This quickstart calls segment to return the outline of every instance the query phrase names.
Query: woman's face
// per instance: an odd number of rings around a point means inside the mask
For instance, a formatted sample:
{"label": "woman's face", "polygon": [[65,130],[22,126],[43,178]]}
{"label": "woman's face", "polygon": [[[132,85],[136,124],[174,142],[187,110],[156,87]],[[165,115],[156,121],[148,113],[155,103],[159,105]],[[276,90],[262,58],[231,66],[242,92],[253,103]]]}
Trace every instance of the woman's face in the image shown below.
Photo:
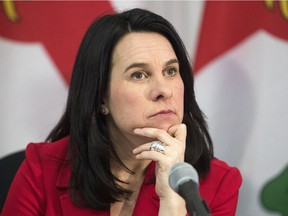
{"label": "woman's face", "polygon": [[135,128],[150,127],[162,129],[167,131],[171,126],[181,123],[183,118],[184,94],[184,85],[179,70],[179,63],[172,47],[169,41],[161,35],[156,33],[140,32],[142,33],[131,33],[126,35],[119,41],[114,50],[112,58],[111,72],[107,96],[104,100],[106,105],[109,109],[108,122],[110,133],[116,138],[131,136]]}

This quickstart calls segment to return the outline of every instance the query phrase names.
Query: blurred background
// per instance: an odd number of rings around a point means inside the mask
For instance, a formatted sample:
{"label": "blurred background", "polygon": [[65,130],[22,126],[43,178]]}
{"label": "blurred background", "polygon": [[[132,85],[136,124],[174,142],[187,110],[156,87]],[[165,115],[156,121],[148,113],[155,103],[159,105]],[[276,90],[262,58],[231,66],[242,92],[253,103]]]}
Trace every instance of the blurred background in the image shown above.
{"label": "blurred background", "polygon": [[[182,38],[190,55],[195,77],[196,96],[199,104],[206,116],[215,147],[215,156],[239,168],[244,178],[240,193],[237,215],[248,216],[288,215],[288,113],[288,0],[232,1],[113,1],[0,1],[0,160],[3,160],[12,154],[24,150],[28,143],[43,141],[60,117],[64,109],[70,77],[76,53],[84,33],[92,21],[99,15],[139,7],[148,9],[162,15],[172,23]],[[1,169],[0,178],[6,175]],[[5,197],[3,192],[0,196]]]}

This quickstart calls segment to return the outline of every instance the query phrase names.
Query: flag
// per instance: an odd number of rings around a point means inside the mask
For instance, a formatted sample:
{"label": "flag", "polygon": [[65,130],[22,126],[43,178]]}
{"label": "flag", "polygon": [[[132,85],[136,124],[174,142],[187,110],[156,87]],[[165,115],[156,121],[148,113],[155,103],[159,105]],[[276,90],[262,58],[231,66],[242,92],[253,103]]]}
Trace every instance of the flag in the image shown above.
{"label": "flag", "polygon": [[85,2],[77,1],[1,1],[0,6],[0,98],[1,103],[0,108],[0,158],[25,148],[28,142],[32,142],[43,141],[51,130],[56,124],[64,110],[69,82],[73,65],[77,50],[87,28],[96,17],[103,14],[114,12],[114,8],[109,1],[89,1]]}
{"label": "flag", "polygon": [[287,169],[288,163],[288,135],[287,131],[288,113],[288,20],[288,1],[270,1],[207,1],[204,7],[203,16],[194,65],[196,72],[196,93],[199,103],[207,117],[215,147],[215,155],[240,169],[243,177],[243,184],[241,189],[237,215],[243,216],[250,215],[288,215]]}

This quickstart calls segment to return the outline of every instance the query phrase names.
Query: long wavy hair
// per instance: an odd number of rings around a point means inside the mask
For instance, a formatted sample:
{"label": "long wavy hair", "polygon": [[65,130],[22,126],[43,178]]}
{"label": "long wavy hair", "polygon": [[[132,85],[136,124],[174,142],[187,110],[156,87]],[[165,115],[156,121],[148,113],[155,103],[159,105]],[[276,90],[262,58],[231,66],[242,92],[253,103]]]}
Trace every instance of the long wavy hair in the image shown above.
{"label": "long wavy hair", "polygon": [[59,122],[47,137],[47,141],[52,142],[60,139],[69,135],[69,147],[68,151],[71,162],[72,172],[69,185],[70,196],[74,202],[82,206],[97,209],[109,209],[111,203],[129,196],[132,192],[119,185],[119,180],[112,173],[110,167],[110,161],[112,158],[123,167],[123,165],[114,148],[108,132],[107,124],[104,116],[100,114],[100,108],[107,90],[111,66],[111,59],[115,45],[123,36],[132,32],[155,32],[161,34],[169,40],[175,52],[179,62],[180,72],[184,85],[184,113],[183,122],[187,127],[187,135],[185,157],[185,161],[193,165],[198,172],[202,177],[209,172],[210,166],[210,161],[213,157],[213,145],[206,124],[205,117],[201,111],[196,101],[194,91],[194,82],[190,59],[182,41],[174,28],[167,20],[160,16],[147,10],[139,9],[134,9],[114,14],[107,14],[95,20],[88,29],[83,39],[77,55],[70,83],[69,92],[65,111]]}

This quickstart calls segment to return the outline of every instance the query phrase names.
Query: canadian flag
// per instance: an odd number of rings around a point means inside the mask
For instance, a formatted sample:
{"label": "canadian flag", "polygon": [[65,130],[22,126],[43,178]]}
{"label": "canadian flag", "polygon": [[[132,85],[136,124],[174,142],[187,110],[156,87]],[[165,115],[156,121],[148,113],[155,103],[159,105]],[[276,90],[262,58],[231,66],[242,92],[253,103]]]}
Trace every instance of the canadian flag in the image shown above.
{"label": "canadian flag", "polygon": [[225,160],[240,169],[244,180],[240,194],[238,209],[238,215],[244,216],[253,215],[288,215],[288,135],[287,131],[288,111],[288,1],[208,1],[205,6],[195,61],[197,97],[200,104],[207,116],[210,129],[214,143],[216,156]]}
{"label": "canadian flag", "polygon": [[0,159],[11,153],[25,148],[27,142],[44,140],[63,112],[72,68],[77,49],[85,31],[94,18],[102,14],[137,7],[146,8],[158,13],[171,21],[178,31],[190,53],[195,73],[196,96],[199,103],[207,117],[215,147],[215,156],[240,169],[244,180],[241,190],[237,214],[241,216],[257,215],[287,215],[287,192],[288,136],[287,130],[288,114],[288,4],[286,0],[276,1],[271,0],[251,1],[146,1],[116,1],[0,1],[0,153]]}
{"label": "canadian flag", "polygon": [[2,1],[0,5],[0,97],[1,104],[0,109],[0,141],[1,145],[0,150],[0,157],[24,148],[28,142],[44,140],[50,131],[55,125],[64,110],[65,102],[67,94],[67,89],[76,53],[82,38],[88,27],[95,18],[101,14],[114,12],[114,9],[109,1],[86,1],[82,2],[78,1]]}

